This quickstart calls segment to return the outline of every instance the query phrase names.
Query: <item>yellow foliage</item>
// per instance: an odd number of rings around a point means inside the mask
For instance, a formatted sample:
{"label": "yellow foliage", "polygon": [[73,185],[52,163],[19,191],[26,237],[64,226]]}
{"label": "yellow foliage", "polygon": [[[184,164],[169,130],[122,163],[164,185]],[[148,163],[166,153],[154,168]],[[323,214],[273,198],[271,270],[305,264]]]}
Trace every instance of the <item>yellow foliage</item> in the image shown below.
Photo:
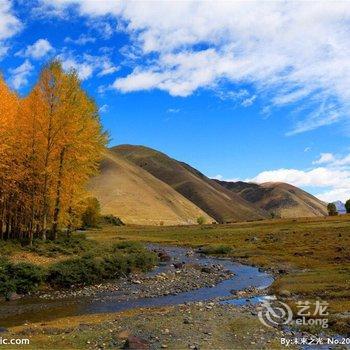
{"label": "yellow foliage", "polygon": [[20,99],[8,88],[4,80],[0,77],[0,207],[0,237],[28,237],[31,242],[35,235],[46,237],[47,232],[51,232],[56,239],[59,226],[70,229],[75,222],[77,213],[87,180],[97,171],[100,158],[107,142],[107,138],[101,127],[96,105],[81,87],[77,74],[73,71],[65,73],[58,61],[54,61],[42,70],[39,80],[27,97]]}

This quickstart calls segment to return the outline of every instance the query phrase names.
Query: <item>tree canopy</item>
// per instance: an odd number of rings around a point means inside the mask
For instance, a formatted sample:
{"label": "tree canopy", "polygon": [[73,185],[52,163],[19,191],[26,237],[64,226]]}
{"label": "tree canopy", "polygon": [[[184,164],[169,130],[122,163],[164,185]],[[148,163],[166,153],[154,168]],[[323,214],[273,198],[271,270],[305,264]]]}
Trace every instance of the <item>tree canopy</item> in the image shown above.
{"label": "tree canopy", "polygon": [[87,180],[97,172],[100,158],[107,142],[107,137],[101,126],[96,105],[83,89],[75,71],[64,72],[59,61],[54,61],[43,69],[37,82],[26,98],[20,98],[8,88],[3,78],[0,77],[0,230],[1,238],[28,238],[30,243],[36,235],[45,239],[49,232],[54,240],[60,227],[71,227],[77,224],[77,212],[81,211],[82,201]]}

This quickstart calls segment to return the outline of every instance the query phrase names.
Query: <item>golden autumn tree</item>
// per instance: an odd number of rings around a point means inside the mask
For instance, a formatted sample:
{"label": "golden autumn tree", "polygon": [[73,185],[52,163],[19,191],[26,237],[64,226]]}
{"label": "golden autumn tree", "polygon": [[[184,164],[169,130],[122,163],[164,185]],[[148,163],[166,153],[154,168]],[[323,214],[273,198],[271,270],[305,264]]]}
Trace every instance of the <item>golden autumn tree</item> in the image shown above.
{"label": "golden autumn tree", "polygon": [[18,110],[18,97],[9,89],[1,75],[0,78],[0,160],[0,230],[1,238],[10,238],[11,230],[11,226],[13,222],[13,216],[16,208],[12,207],[16,197],[18,188],[17,187],[16,180],[17,174],[13,172],[13,168],[17,165],[16,160],[16,143],[18,142],[15,127]]}
{"label": "golden autumn tree", "polygon": [[0,136],[3,141],[0,147],[0,168],[1,172],[0,203],[0,219],[2,238],[5,232],[7,237],[28,238],[30,245],[36,235],[46,240],[48,231],[56,240],[60,226],[71,230],[80,207],[87,181],[98,170],[98,163],[105,147],[107,138],[101,127],[96,105],[81,87],[77,74],[73,71],[65,73],[57,60],[43,69],[37,83],[27,97],[21,100],[8,89],[4,81],[0,79],[0,115],[1,121]]}

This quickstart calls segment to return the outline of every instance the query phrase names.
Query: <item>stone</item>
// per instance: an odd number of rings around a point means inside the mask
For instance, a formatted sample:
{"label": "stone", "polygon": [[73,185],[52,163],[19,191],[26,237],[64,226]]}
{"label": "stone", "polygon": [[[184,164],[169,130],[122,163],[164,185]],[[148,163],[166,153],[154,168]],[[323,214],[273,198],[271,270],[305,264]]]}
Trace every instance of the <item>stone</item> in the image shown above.
{"label": "stone", "polygon": [[279,293],[280,296],[282,297],[286,297],[286,298],[291,296],[291,292],[287,290],[281,290]]}
{"label": "stone", "polygon": [[141,338],[131,335],[127,338],[127,339],[124,345],[124,349],[144,350],[148,350],[150,347],[149,342]]}
{"label": "stone", "polygon": [[178,262],[177,262],[173,264],[175,269],[182,269],[184,265],[184,263]]}
{"label": "stone", "polygon": [[158,257],[161,262],[167,262],[171,260],[171,256],[169,255],[165,252],[164,251],[160,251],[159,253],[158,251]]}
{"label": "stone", "polygon": [[207,273],[211,273],[212,272],[212,268],[204,266],[201,268],[201,272]]}
{"label": "stone", "polygon": [[6,301],[12,301],[20,299],[22,296],[14,292],[12,293],[9,295],[8,295],[6,299],[8,300]]}

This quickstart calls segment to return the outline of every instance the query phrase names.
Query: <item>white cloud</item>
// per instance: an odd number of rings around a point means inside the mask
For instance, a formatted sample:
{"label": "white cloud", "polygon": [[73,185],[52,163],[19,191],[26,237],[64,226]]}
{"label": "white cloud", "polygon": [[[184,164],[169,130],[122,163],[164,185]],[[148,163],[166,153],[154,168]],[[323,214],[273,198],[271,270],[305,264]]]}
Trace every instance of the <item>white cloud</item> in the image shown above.
{"label": "white cloud", "polygon": [[322,167],[318,167],[310,170],[284,169],[285,168],[280,169],[267,171],[263,171],[253,178],[248,180],[254,182],[261,183],[273,181],[274,182],[286,182],[292,184],[296,186],[307,186],[322,187],[337,186],[341,183],[345,183],[350,181],[350,171],[334,169],[330,168]]}
{"label": "white cloud", "polygon": [[334,202],[338,200],[341,200],[344,204],[349,198],[350,200],[350,188],[348,185],[348,187],[332,189],[332,190],[316,194],[317,197],[327,203]]}
{"label": "white cloud", "polygon": [[221,99],[223,100],[227,100],[228,99],[238,103],[239,104],[244,107],[248,107],[252,105],[256,99],[258,97],[255,95],[251,95],[249,91],[246,89],[240,89],[236,91],[219,89],[217,92],[217,96]]}
{"label": "white cloud", "polygon": [[83,62],[79,62],[75,59],[71,57],[63,58],[65,57],[59,56],[60,60],[61,60],[63,69],[67,71],[72,69],[76,71],[78,75],[81,80],[85,80],[91,77],[93,73],[93,67],[91,64]]}
{"label": "white cloud", "polygon": [[0,3],[0,59],[8,53],[9,47],[5,42],[8,39],[20,31],[22,27],[22,24],[18,18],[13,14],[11,6],[11,0],[1,0]]}
{"label": "white cloud", "polygon": [[313,160],[313,164],[322,164],[329,163],[335,160],[335,156],[331,153],[321,153],[320,158],[314,161]]}
{"label": "white cloud", "polygon": [[256,99],[257,96],[255,95],[252,96],[243,100],[242,102],[242,106],[244,107],[248,107],[252,105]]}
{"label": "white cloud", "polygon": [[51,45],[49,41],[46,39],[38,39],[34,44],[30,45],[28,45],[26,49],[18,53],[18,55],[21,55],[25,57],[29,57],[35,59],[39,59],[44,57],[51,52],[55,50],[54,49]]}
{"label": "white cloud", "polygon": [[24,86],[28,84],[28,78],[33,70],[34,68],[33,66],[27,58],[24,63],[16,68],[12,69],[10,69],[10,75],[11,73],[10,82],[11,86],[15,88],[15,89],[19,89]]}
{"label": "white cloud", "polygon": [[99,76],[103,76],[111,74],[115,72],[120,68],[114,66],[109,57],[105,55],[101,56],[96,56],[85,54],[81,56],[75,56],[71,53],[64,53],[57,56],[57,58],[61,60],[63,69],[68,70],[72,69],[76,70],[78,75],[81,80],[86,80],[92,77],[95,73]]}
{"label": "white cloud", "polygon": [[[350,7],[348,2],[339,2],[314,1],[310,2],[278,1],[273,2],[249,1],[109,1],[79,0],[42,0],[45,4],[62,11],[72,5],[82,15],[105,21],[106,16],[113,17],[124,24],[122,29],[129,33],[133,45],[141,54],[131,73],[116,80],[112,87],[122,92],[153,89],[164,90],[175,96],[188,96],[201,88],[213,88],[218,89],[227,82],[232,85],[244,83],[254,85],[254,95],[262,93],[270,99],[270,109],[296,103],[303,104],[306,112],[289,134],[292,135],[335,123],[348,118],[350,110],[350,49]],[[246,100],[246,105],[254,101]]]}
{"label": "white cloud", "polygon": [[0,60],[8,53],[9,49],[9,47],[7,46],[2,46],[0,41]]}
{"label": "white cloud", "polygon": [[65,43],[71,43],[79,45],[84,45],[88,43],[92,43],[96,42],[96,38],[89,36],[85,34],[81,34],[77,39],[73,39],[70,37],[66,37],[64,40]]}
{"label": "white cloud", "polygon": [[109,106],[106,104],[102,105],[99,109],[99,112],[102,113],[104,113],[108,111],[109,110]]}
{"label": "white cloud", "polygon": [[210,176],[209,178],[222,181],[232,182],[243,181],[238,178],[224,178],[224,176],[220,174],[218,174],[214,176]]}
{"label": "white cloud", "polygon": [[2,0],[0,3],[0,41],[11,37],[17,33],[22,27],[22,25],[20,21],[12,12],[11,5],[11,1],[9,0]]}
{"label": "white cloud", "polygon": [[178,108],[168,108],[166,112],[169,113],[176,114],[180,112],[181,110]]}
{"label": "white cloud", "polygon": [[253,178],[245,180],[258,183],[271,182],[286,182],[299,187],[309,187],[318,188],[317,197],[327,202],[339,200],[345,201],[350,198],[350,154],[342,157],[337,157],[330,153],[322,153],[320,156],[313,164],[323,164],[325,165],[306,170],[290,169],[279,169],[267,171],[263,171]]}

